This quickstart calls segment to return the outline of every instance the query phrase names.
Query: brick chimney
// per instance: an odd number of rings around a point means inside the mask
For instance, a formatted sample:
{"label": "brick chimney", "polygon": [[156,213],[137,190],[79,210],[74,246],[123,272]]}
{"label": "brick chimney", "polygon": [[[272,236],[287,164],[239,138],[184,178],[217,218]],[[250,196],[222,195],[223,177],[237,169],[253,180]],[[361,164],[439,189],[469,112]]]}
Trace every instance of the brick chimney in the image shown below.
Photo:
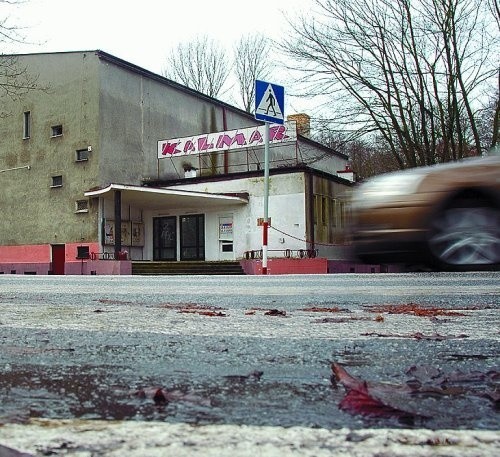
{"label": "brick chimney", "polygon": [[288,115],[286,120],[292,121],[296,121],[297,129],[297,133],[305,137],[310,137],[310,116],[304,113],[298,113],[296,114]]}

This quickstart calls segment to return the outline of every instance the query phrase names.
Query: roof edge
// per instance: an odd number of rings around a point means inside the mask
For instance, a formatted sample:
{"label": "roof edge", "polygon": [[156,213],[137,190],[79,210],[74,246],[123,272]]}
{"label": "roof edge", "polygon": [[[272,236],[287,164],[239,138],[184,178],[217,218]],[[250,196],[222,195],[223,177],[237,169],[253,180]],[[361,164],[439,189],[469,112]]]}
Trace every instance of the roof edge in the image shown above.
{"label": "roof edge", "polygon": [[130,191],[154,194],[170,195],[187,196],[191,196],[205,198],[212,198],[232,200],[244,203],[248,203],[248,194],[244,194],[240,193],[236,194],[226,193],[214,193],[174,189],[169,189],[162,187],[150,187],[112,183],[107,186],[95,189],[91,189],[83,193],[85,197],[98,197],[113,191]]}

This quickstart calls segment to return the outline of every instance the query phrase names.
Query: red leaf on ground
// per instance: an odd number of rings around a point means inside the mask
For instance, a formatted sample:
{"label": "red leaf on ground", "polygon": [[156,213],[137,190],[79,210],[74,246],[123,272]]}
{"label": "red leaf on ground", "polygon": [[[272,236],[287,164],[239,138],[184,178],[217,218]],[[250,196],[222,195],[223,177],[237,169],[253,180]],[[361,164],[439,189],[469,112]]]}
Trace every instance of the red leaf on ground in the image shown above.
{"label": "red leaf on ground", "polygon": [[153,397],[153,400],[156,405],[162,405],[167,403],[167,399],[163,393],[162,389],[160,387],[155,393]]}
{"label": "red leaf on ground", "polygon": [[391,417],[402,418],[408,418],[423,417],[423,416],[403,407],[405,403],[405,398],[409,398],[413,390],[406,386],[398,386],[386,384],[369,384],[365,381],[359,379],[352,376],[339,364],[333,363],[331,366],[336,381],[341,383],[347,390],[346,395],[338,406],[342,409],[352,414],[358,414],[369,417],[378,417],[387,418]]}
{"label": "red leaf on ground", "polygon": [[371,396],[368,388],[365,384],[362,388],[354,390],[349,390],[344,398],[339,405],[341,409],[354,414],[360,414],[369,417],[407,417],[413,415],[386,405]]}
{"label": "red leaf on ground", "polygon": [[364,416],[386,418],[390,417],[410,419],[419,418],[423,419],[438,416],[444,414],[450,414],[458,397],[462,398],[466,395],[485,397],[490,400],[497,408],[500,395],[497,388],[496,380],[499,375],[497,371],[493,370],[486,373],[476,372],[465,373],[461,372],[454,372],[446,375],[442,373],[440,369],[432,367],[411,367],[406,373],[416,376],[404,384],[396,385],[379,382],[364,381],[349,374],[340,364],[332,363],[332,382],[335,386],[338,382],[346,388],[346,394],[338,406],[343,410],[352,414],[359,414]]}

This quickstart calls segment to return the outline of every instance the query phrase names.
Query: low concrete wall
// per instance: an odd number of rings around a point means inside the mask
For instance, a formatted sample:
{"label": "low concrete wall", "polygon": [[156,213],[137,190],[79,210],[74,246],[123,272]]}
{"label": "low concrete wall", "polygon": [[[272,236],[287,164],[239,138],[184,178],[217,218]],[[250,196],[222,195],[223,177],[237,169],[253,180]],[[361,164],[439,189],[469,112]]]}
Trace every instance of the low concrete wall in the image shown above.
{"label": "low concrete wall", "polygon": [[79,260],[81,261],[67,262],[65,264],[65,275],[132,275],[132,262],[129,260],[119,260],[121,261],[113,260]]}
{"label": "low concrete wall", "polygon": [[0,246],[0,261],[4,264],[11,263],[15,264],[30,263],[36,264],[41,263],[49,263],[51,256],[51,248],[50,244],[44,244],[42,245],[32,245],[10,246]]}
{"label": "low concrete wall", "polygon": [[29,262],[0,262],[0,274],[26,274],[47,275],[51,269],[51,264],[48,262],[41,262],[37,263]]}
{"label": "low concrete wall", "polygon": [[[282,259],[272,258],[268,260],[267,270],[269,275],[292,274],[327,274],[327,259],[323,258],[303,259]],[[262,275],[262,260],[241,260],[240,262],[244,270],[246,275]]]}
{"label": "low concrete wall", "polygon": [[[128,260],[127,261],[103,260],[85,260],[81,261],[65,262],[65,275],[132,275],[132,262]],[[6,263],[2,262],[0,265],[0,274],[22,274],[45,275],[51,274],[51,263],[23,263],[19,262],[13,263]]]}
{"label": "low concrete wall", "polygon": [[[309,274],[362,273],[397,273],[402,271],[401,267],[397,265],[374,265],[357,263],[353,261],[343,260],[334,260],[322,258],[306,259],[294,259],[270,258],[268,261],[268,275],[291,274]],[[241,260],[240,262],[244,270],[246,275],[262,275],[262,260]]]}
{"label": "low concrete wall", "polygon": [[401,267],[397,265],[375,264],[367,264],[357,263],[353,261],[335,260],[328,260],[328,273],[396,273],[402,271]]}
{"label": "low concrete wall", "polygon": [[[47,275],[52,273],[51,252],[52,249],[50,244],[44,245],[0,246],[0,274],[24,274]],[[130,260],[103,260],[77,259],[78,248],[82,246],[87,246],[90,253],[99,251],[99,247],[97,243],[66,243],[65,250],[64,275],[132,275],[132,265]]]}

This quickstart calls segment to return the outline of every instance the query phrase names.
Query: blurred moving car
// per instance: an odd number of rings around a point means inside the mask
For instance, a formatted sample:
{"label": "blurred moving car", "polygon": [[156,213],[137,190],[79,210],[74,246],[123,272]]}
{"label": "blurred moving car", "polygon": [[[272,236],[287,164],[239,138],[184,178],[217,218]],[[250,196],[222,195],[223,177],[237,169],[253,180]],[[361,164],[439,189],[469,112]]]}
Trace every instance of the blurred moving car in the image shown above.
{"label": "blurred moving car", "polygon": [[352,205],[352,224],[351,231],[353,254],[364,263],[388,263],[425,264],[437,269],[456,270],[498,269],[500,262],[500,154],[498,149],[489,155],[460,161],[379,175],[363,183],[354,191]]}

